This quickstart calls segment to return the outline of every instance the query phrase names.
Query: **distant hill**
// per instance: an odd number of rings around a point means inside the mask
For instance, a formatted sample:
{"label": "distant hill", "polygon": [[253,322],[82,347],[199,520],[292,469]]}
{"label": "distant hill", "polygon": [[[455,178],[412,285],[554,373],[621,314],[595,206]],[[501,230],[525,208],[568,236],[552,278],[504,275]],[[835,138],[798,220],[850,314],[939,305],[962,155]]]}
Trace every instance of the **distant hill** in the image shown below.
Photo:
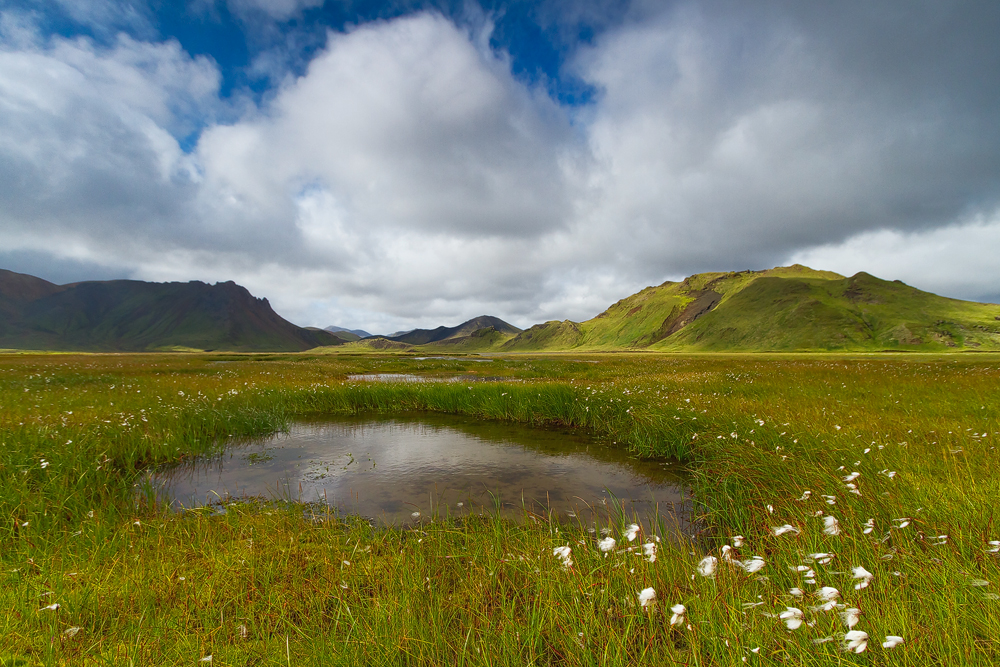
{"label": "distant hill", "polygon": [[372,334],[360,329],[349,329],[334,325],[330,325],[323,330],[333,333],[344,340],[358,340],[358,339],[372,336]]}
{"label": "distant hill", "polygon": [[974,303],[937,296],[897,282],[888,282],[862,272],[850,278],[797,265],[762,271],[696,274],[682,281],[650,287],[620,301],[592,319],[582,323],[553,321],[533,326],[503,343],[498,349],[508,351],[645,349],[682,351],[921,350],[976,349],[1000,350],[1000,305]]}
{"label": "distant hill", "polygon": [[520,333],[521,330],[509,324],[498,318],[490,316],[481,316],[469,320],[455,327],[446,327],[442,326],[431,330],[417,329],[398,335],[384,337],[389,340],[414,345],[425,345],[431,343],[436,343],[470,336],[477,331],[484,329],[491,329],[504,337]]}
{"label": "distant hill", "polygon": [[0,348],[91,351],[137,351],[183,349],[248,351],[299,351],[323,345],[338,345],[344,342],[327,331],[298,327],[277,315],[266,300],[253,297],[246,289],[230,281],[213,285],[195,281],[184,283],[154,283],[126,280],[84,282],[59,286],[35,277],[0,269]]}

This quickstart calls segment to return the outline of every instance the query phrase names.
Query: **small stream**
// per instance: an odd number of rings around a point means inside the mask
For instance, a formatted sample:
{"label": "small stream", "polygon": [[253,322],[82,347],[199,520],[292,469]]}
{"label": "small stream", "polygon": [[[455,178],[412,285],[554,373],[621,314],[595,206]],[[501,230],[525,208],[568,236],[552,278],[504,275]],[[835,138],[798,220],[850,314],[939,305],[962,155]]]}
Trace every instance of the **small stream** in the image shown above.
{"label": "small stream", "polygon": [[288,432],[230,445],[221,456],[208,457],[158,471],[152,479],[159,495],[179,509],[218,504],[245,497],[326,503],[343,513],[356,514],[395,526],[423,521],[437,515],[460,515],[471,512],[497,511],[523,516],[524,509],[542,518],[550,511],[558,518],[598,524],[620,513],[647,526],[654,515],[676,526],[686,512],[686,477],[678,464],[668,460],[637,460],[622,449],[572,429],[544,429],[451,415],[424,414],[387,417],[342,417],[294,422]]}

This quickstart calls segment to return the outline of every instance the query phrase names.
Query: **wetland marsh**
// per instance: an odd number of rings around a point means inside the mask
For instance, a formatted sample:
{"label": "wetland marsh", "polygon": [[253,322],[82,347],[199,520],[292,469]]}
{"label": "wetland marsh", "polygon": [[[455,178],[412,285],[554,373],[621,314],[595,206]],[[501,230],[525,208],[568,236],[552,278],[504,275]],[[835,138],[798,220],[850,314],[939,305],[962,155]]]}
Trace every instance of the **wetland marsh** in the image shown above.
{"label": "wetland marsh", "polygon": [[[502,664],[995,664],[1000,658],[1000,534],[993,519],[1000,485],[1000,358],[994,355],[600,355],[496,357],[488,367],[506,382],[472,382],[484,366],[473,360],[367,355],[18,355],[0,358],[0,507],[6,519],[0,538],[0,664],[193,664],[212,655],[212,664]],[[416,412],[484,422],[556,428],[609,443],[634,457],[677,457],[689,469],[696,534],[661,540],[623,514],[602,517],[598,524],[533,511],[519,518],[478,513],[386,528],[315,505],[230,501],[221,515],[215,507],[177,511],[148,481],[151,470],[225,455],[221,442],[286,433],[321,415],[390,420]],[[349,375],[469,376],[469,382],[389,383],[349,382]]]}

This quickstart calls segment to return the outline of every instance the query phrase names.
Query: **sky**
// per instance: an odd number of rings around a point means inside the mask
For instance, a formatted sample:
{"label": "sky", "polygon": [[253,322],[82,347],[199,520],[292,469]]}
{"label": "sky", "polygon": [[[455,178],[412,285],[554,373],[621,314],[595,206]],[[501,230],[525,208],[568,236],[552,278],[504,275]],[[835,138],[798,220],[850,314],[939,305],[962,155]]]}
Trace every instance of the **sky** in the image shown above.
{"label": "sky", "polygon": [[0,0],[0,267],[63,284],[83,280],[236,281],[302,327],[336,325],[378,333],[459,323],[488,313],[521,327],[553,319],[585,320],[643,287],[705,271],[756,270],[796,263],[849,275],[862,271],[951,297],[1000,303],[1000,3],[941,0],[890,2],[563,0],[130,0]]}

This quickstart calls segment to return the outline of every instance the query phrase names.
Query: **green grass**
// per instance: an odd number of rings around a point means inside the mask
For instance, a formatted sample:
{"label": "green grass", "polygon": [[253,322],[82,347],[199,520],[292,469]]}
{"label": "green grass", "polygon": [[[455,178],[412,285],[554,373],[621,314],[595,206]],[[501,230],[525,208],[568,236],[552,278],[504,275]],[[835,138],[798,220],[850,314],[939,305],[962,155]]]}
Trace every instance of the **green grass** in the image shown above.
{"label": "green grass", "polygon": [[[1000,539],[993,512],[1000,489],[1000,357],[993,355],[564,355],[498,358],[492,363],[342,353],[322,355],[12,355],[0,357],[0,606],[0,664],[193,664],[211,653],[214,664],[584,665],[714,664],[996,664],[1000,656],[1000,568],[988,542]],[[644,455],[679,455],[690,466],[699,521],[696,540],[664,541],[651,564],[622,536],[623,518],[608,526],[619,547],[605,558],[584,525],[557,525],[535,514],[518,521],[489,517],[435,517],[412,529],[381,529],[310,506],[244,503],[176,515],[154,502],[145,482],[149,467],[213,451],[226,438],[274,432],[299,415],[414,411],[450,412],[534,424],[558,423],[592,431]],[[824,585],[839,588],[844,604],[862,609],[858,628],[872,635],[867,652],[857,655],[839,650],[845,627],[835,612],[814,612],[812,592]],[[347,384],[346,375],[366,372],[503,376],[511,382],[408,385]],[[737,534],[747,538],[737,558],[764,557],[765,567],[752,575],[721,561],[715,579],[694,574],[706,554],[718,557]],[[816,551],[835,554],[811,586],[793,569]],[[789,606],[801,608],[809,624],[790,632],[775,615]],[[859,565],[875,574],[869,587],[855,591],[850,569]],[[654,587],[659,602],[649,610],[639,607],[637,593]],[[565,570],[551,549],[571,545],[574,566]],[[671,604],[687,606],[686,623],[671,627]],[[841,477],[857,470],[860,496],[850,493]],[[840,535],[823,534],[826,515],[839,519]],[[906,638],[895,650],[880,647],[889,633]],[[772,528],[787,523],[801,532],[774,536]],[[808,591],[805,600],[788,595],[793,586]]]}

